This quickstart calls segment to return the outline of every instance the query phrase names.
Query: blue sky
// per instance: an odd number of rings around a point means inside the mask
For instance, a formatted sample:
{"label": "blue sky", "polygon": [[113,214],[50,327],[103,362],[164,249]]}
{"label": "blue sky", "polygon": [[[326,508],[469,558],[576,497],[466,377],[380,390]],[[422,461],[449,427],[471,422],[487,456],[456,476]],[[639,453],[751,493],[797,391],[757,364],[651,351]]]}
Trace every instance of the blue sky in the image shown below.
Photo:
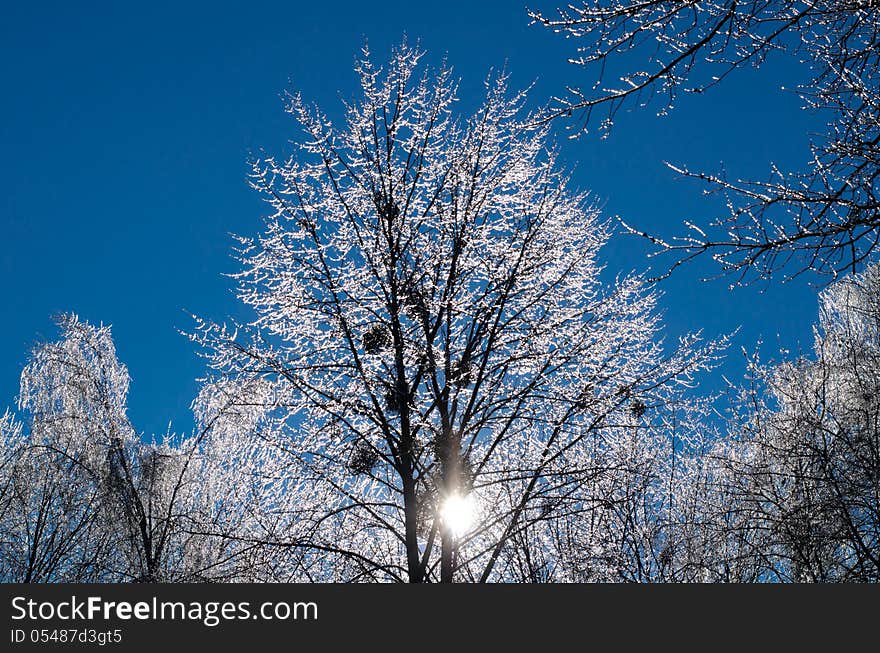
{"label": "blue sky", "polygon": [[[381,3],[337,2],[327,3],[269,2],[228,3],[17,3],[6,6],[0,28],[0,72],[4,97],[0,105],[0,271],[3,311],[0,323],[0,407],[14,404],[20,372],[33,342],[55,336],[50,315],[69,310],[94,323],[112,324],[119,356],[131,373],[130,414],[136,428],[148,435],[192,428],[189,406],[204,368],[193,347],[177,330],[190,328],[190,312],[217,319],[242,313],[225,274],[236,270],[229,233],[257,234],[265,208],[246,182],[248,156],[261,151],[288,154],[296,126],[282,110],[281,93],[292,86],[336,116],[340,98],[356,93],[352,64],[365,37],[379,62],[404,35],[420,39],[431,63],[446,55],[460,77],[463,106],[476,102],[489,67],[507,65],[514,87],[536,82],[531,97],[536,105],[587,77],[566,62],[575,45],[529,23],[524,6],[514,2]],[[610,140],[587,137],[562,143],[563,159],[575,168],[574,184],[592,191],[608,215],[619,214],[636,226],[671,236],[685,219],[703,223],[724,208],[701,195],[701,188],[664,168],[663,160],[716,171],[722,162],[731,176],[765,177],[770,162],[796,169],[808,159],[809,134],[821,131],[821,118],[801,110],[797,96],[779,90],[804,76],[795,63],[778,57],[758,71],[743,70],[703,96],[683,98],[669,118],[657,118],[651,110],[620,114]],[[706,390],[718,388],[723,374],[738,380],[743,370],[741,347],[751,350],[762,337],[767,358],[783,347],[793,351],[809,349],[817,305],[814,279],[729,291],[727,281],[700,282],[713,268],[704,260],[681,270],[662,285],[668,338],[701,328],[710,336],[741,328],[723,368],[706,379]],[[645,248],[636,238],[616,237],[603,252],[610,274],[646,269]],[[546,10],[556,5],[552,0],[531,5]]]}

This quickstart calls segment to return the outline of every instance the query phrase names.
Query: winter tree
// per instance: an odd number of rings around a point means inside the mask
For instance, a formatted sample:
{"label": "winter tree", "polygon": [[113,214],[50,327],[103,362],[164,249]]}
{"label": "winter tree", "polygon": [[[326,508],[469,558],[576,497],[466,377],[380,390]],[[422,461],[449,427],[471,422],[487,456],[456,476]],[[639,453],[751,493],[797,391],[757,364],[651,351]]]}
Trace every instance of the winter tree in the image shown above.
{"label": "winter tree", "polygon": [[107,562],[113,552],[113,536],[107,531],[102,509],[106,502],[105,480],[112,443],[129,442],[133,436],[123,413],[128,383],[127,370],[118,363],[108,328],[95,329],[68,315],[58,319],[63,338],[59,342],[37,345],[22,373],[19,408],[29,416],[28,432],[18,424],[4,440],[6,457],[3,535],[4,577],[22,582],[77,581],[101,581],[110,577]]}
{"label": "winter tree", "polygon": [[755,388],[746,392],[739,436],[732,441],[727,463],[738,486],[738,505],[754,543],[753,554],[766,576],[778,580],[801,582],[845,581],[874,582],[880,580],[880,363],[880,267],[872,265],[863,273],[841,280],[822,292],[813,356],[774,366],[754,366]]}
{"label": "winter tree", "polygon": [[143,442],[127,419],[128,371],[118,360],[109,327],[95,327],[70,314],[59,317],[60,340],[37,345],[23,371],[18,406],[27,419],[24,426],[8,412],[0,422],[3,446],[0,466],[0,579],[21,582],[86,582],[195,580],[209,577],[214,565],[205,565],[207,544],[191,531],[202,530],[200,505],[215,503],[205,497],[197,475],[206,473],[196,438]]}
{"label": "winter tree", "polygon": [[282,564],[271,573],[287,579],[408,582],[573,579],[577,561],[563,558],[556,534],[640,488],[625,479],[645,476],[625,450],[643,448],[677,390],[714,361],[716,344],[700,345],[692,335],[667,352],[658,336],[657,295],[638,274],[605,281],[597,256],[610,231],[587,194],[571,190],[545,126],[525,110],[526,94],[508,92],[506,75],[489,76],[483,103],[468,117],[457,116],[456,82],[450,69],[422,70],[422,52],[405,44],[395,51],[386,69],[375,67],[367,51],[356,66],[361,95],[347,103],[341,126],[293,93],[287,108],[303,129],[295,154],[286,160],[269,156],[253,163],[253,183],[271,207],[262,236],[242,239],[237,293],[255,317],[234,327],[201,321],[193,337],[203,346],[214,371],[196,403],[198,413],[214,421],[216,435],[251,471],[252,482],[241,488],[254,514],[246,519],[245,544],[286,552]]}
{"label": "winter tree", "polygon": [[681,458],[687,471],[679,474],[676,493],[677,509],[671,517],[677,579],[689,582],[877,582],[880,578],[880,412],[877,399],[880,376],[880,268],[873,264],[862,274],[841,279],[822,293],[812,356],[804,355],[794,361],[768,365],[752,360],[749,384],[738,392],[726,436],[711,438]]}
{"label": "winter tree", "polygon": [[[708,251],[724,270],[742,282],[784,269],[793,274],[809,270],[826,273],[855,272],[877,249],[880,227],[877,181],[880,158],[880,58],[880,5],[872,0],[711,0],[704,2],[613,0],[588,0],[553,13],[531,13],[534,20],[577,41],[580,53],[571,61],[593,74],[591,90],[571,89],[569,96],[559,99],[550,117],[579,114],[585,129],[598,113],[600,130],[610,129],[617,111],[628,103],[647,104],[658,95],[662,114],[672,108],[679,93],[702,93],[744,65],[760,66],[766,58],[784,51],[808,67],[811,80],[797,89],[805,105],[828,117],[827,133],[811,146],[812,154],[805,171],[789,173],[772,166],[767,180],[743,181],[674,166],[678,172],[701,180],[728,196],[729,214],[708,225],[692,226],[689,235],[668,240],[636,230],[674,257],[674,266]],[[616,82],[605,81],[605,71],[624,71]]]}

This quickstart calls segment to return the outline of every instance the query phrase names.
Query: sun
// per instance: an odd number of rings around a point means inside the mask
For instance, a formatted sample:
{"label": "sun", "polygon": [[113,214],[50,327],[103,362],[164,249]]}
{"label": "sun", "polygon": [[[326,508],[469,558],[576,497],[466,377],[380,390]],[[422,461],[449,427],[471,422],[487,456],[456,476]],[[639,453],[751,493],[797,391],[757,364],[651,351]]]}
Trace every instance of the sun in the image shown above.
{"label": "sun", "polygon": [[440,516],[445,526],[450,530],[454,537],[458,538],[465,534],[472,526],[474,522],[476,510],[475,502],[472,495],[462,496],[458,494],[452,494],[445,499],[442,504],[440,510]]}

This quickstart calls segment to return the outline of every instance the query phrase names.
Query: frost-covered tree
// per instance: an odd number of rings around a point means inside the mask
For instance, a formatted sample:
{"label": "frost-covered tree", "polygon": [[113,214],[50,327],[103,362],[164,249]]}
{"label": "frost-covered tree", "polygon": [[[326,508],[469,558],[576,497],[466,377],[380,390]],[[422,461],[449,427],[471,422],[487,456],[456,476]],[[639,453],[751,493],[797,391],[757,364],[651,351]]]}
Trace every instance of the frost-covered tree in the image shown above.
{"label": "frost-covered tree", "polygon": [[657,406],[648,419],[629,419],[630,425],[615,430],[613,439],[603,438],[589,453],[589,462],[597,472],[584,487],[557,503],[558,518],[540,521],[528,530],[543,546],[528,546],[528,539],[520,535],[507,551],[511,566],[520,573],[510,577],[517,581],[636,582],[642,583],[675,582],[690,579],[684,562],[694,521],[692,517],[695,482],[699,475],[706,443],[714,438],[707,411],[711,406],[710,400],[691,400],[667,401],[665,406]]}
{"label": "frost-covered tree", "polygon": [[[291,547],[272,545],[284,541],[294,533],[300,517],[296,493],[287,489],[296,486],[297,479],[291,478],[284,457],[265,440],[260,429],[266,406],[246,400],[250,396],[260,396],[264,390],[261,378],[247,380],[211,383],[203,388],[193,405],[198,423],[198,453],[193,462],[193,476],[197,481],[195,510],[187,521],[186,529],[198,539],[199,546],[192,546],[191,564],[205,579],[244,582],[286,582],[293,579],[290,570],[298,567],[304,551]],[[307,573],[302,580],[315,580]]]}
{"label": "frost-covered tree", "polygon": [[862,274],[842,279],[822,292],[813,355],[774,365],[751,364],[751,384],[742,391],[728,437],[711,443],[681,490],[689,508],[678,520],[685,532],[680,539],[687,546],[678,562],[688,579],[701,581],[846,582],[880,582],[880,344],[880,267],[873,265]]}
{"label": "frost-covered tree", "polygon": [[[347,103],[341,127],[294,93],[287,108],[304,130],[295,155],[285,160],[268,157],[253,163],[253,184],[272,206],[262,236],[242,241],[238,296],[256,315],[250,323],[230,327],[201,322],[194,338],[203,345],[215,372],[197,401],[197,411],[214,420],[216,434],[254,481],[242,489],[251,509],[243,541],[287,552],[272,574],[290,579],[366,581],[541,580],[552,565],[566,566],[553,534],[628,490],[615,480],[635,473],[626,447],[639,447],[675,390],[712,361],[715,346],[699,347],[691,336],[669,355],[659,340],[656,295],[637,274],[605,283],[596,255],[610,233],[587,194],[572,191],[543,125],[524,109],[526,94],[508,92],[505,75],[488,78],[484,102],[468,117],[456,116],[456,84],[448,67],[420,72],[421,52],[405,44],[395,51],[385,71],[374,67],[367,52],[357,66],[361,97]],[[548,563],[538,573],[517,561],[517,553]]]}
{"label": "frost-covered tree", "polygon": [[731,466],[743,484],[741,506],[752,521],[752,527],[764,534],[759,554],[767,560],[769,571],[784,580],[880,582],[880,266],[872,265],[862,274],[840,280],[822,293],[813,356],[771,367],[755,367],[759,391],[747,393],[749,409],[743,417],[744,428]]}
{"label": "frost-covered tree", "polygon": [[[805,65],[811,80],[797,89],[806,106],[828,116],[828,131],[811,145],[812,155],[803,172],[787,173],[773,167],[766,181],[729,180],[725,176],[673,168],[728,195],[729,214],[709,225],[693,226],[688,236],[665,240],[645,233],[662,251],[671,252],[677,264],[709,251],[722,268],[742,281],[779,271],[855,272],[876,249],[880,235],[880,217],[877,182],[880,159],[880,5],[873,0],[709,0],[700,2],[623,0],[587,0],[554,13],[531,13],[535,21],[576,40],[580,51],[572,61],[594,76],[584,86],[558,101],[550,116],[580,115],[585,129],[598,111],[602,130],[609,129],[618,110],[628,103],[647,104],[658,95],[662,114],[672,108],[679,93],[702,93],[742,66],[760,66],[766,58],[784,51]],[[604,76],[612,72],[620,78],[609,83]]]}
{"label": "frost-covered tree", "polygon": [[106,531],[102,511],[106,496],[101,472],[105,467],[112,442],[130,441],[133,436],[123,413],[128,383],[126,368],[118,363],[108,329],[91,327],[70,316],[60,317],[61,341],[37,345],[22,373],[18,407],[29,416],[26,430],[16,423],[4,440],[4,483],[8,491],[4,493],[2,550],[4,578],[23,582],[76,581],[101,581],[110,577],[106,563],[112,553],[112,535]]}
{"label": "frost-covered tree", "polygon": [[118,361],[109,326],[95,327],[70,314],[59,317],[60,339],[37,345],[23,371],[18,406],[25,417],[24,426],[8,412],[0,423],[3,450],[0,456],[0,579],[23,582],[90,582],[200,579],[200,569],[194,562],[200,550],[186,530],[192,528],[197,506],[195,488],[200,487],[193,473],[202,467],[192,461],[199,451],[194,440],[167,439],[157,444],[143,443],[125,415],[129,380],[127,368]]}

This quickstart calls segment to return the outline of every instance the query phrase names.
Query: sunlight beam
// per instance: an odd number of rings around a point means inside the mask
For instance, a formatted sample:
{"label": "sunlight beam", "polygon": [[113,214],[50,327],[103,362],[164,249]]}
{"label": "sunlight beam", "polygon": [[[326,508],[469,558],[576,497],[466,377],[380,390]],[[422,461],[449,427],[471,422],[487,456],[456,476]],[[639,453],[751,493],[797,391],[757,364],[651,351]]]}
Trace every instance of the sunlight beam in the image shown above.
{"label": "sunlight beam", "polygon": [[472,495],[463,496],[454,494],[447,497],[443,502],[440,511],[440,516],[444,525],[448,528],[455,538],[459,538],[465,534],[473,526],[475,515],[475,503]]}

